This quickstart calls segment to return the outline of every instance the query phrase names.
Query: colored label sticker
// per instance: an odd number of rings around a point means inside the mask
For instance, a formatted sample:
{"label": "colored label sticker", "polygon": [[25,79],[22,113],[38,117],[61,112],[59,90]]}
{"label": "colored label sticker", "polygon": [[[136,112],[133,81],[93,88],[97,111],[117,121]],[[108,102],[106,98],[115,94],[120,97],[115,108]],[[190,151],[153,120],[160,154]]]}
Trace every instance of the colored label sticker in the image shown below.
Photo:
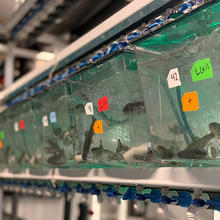
{"label": "colored label sticker", "polygon": [[93,128],[95,134],[99,133],[103,133],[103,129],[102,120],[99,120],[95,121]]}
{"label": "colored label sticker", "polygon": [[93,104],[92,102],[88,102],[85,106],[85,109],[86,115],[94,115]]}
{"label": "colored label sticker", "polygon": [[19,126],[20,124],[20,130],[24,130],[25,128],[25,124],[24,120],[20,120]]}
{"label": "colored label sticker", "polygon": [[99,112],[101,112],[109,109],[108,97],[106,96],[101,98],[100,98],[97,103],[98,105]]}
{"label": "colored label sticker", "polygon": [[19,126],[18,122],[15,122],[14,125],[14,131],[17,132],[19,131]]}
{"label": "colored label sticker", "polygon": [[48,118],[46,114],[44,117],[43,115],[42,122],[43,126],[46,127],[49,125],[48,120]]}
{"label": "colored label sticker", "polygon": [[0,131],[0,139],[3,140],[5,136],[4,133],[4,131]]}
{"label": "colored label sticker", "polygon": [[213,72],[210,59],[208,58],[205,59],[197,61],[193,64],[193,66],[191,70],[192,81],[197,81],[206,79],[213,78]]}
{"label": "colored label sticker", "polygon": [[178,68],[173,68],[175,69],[171,69],[168,74],[167,78],[168,86],[169,88],[173,88],[179,86],[181,86],[181,82],[179,74]]}
{"label": "colored label sticker", "polygon": [[182,103],[183,112],[190,111],[197,111],[199,108],[199,101],[197,91],[193,91],[193,92],[184,93],[184,94],[181,99]]}
{"label": "colored label sticker", "polygon": [[52,123],[56,123],[57,119],[56,118],[56,113],[55,112],[51,112],[50,115],[50,122]]}
{"label": "colored label sticker", "polygon": [[0,140],[0,149],[4,148],[3,147],[3,142],[4,141]]}

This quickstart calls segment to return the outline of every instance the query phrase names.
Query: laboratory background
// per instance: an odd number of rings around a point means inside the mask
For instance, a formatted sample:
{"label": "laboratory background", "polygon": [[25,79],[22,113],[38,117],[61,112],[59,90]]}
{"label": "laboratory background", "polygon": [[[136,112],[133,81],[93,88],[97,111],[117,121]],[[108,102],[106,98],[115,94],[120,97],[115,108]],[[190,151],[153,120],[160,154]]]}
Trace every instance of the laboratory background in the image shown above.
{"label": "laboratory background", "polygon": [[0,0],[0,220],[220,220],[220,0]]}

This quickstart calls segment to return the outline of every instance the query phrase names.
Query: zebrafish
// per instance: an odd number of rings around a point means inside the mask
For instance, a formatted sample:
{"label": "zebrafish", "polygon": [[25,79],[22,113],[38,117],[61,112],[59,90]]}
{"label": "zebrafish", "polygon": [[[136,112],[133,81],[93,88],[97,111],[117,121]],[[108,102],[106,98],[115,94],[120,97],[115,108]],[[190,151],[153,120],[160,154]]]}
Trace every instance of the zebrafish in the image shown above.
{"label": "zebrafish", "polygon": [[211,132],[212,133],[215,135],[215,138],[220,138],[220,124],[215,122],[213,122],[209,124],[209,129]]}
{"label": "zebrafish", "polygon": [[190,143],[187,148],[186,148],[182,151],[177,153],[177,155],[179,158],[183,158],[201,159],[207,157],[207,152],[206,148],[209,146],[210,142],[215,136],[215,134],[211,133],[207,135],[205,135],[201,138],[197,138]]}
{"label": "zebrafish", "polygon": [[100,159],[104,150],[103,144],[101,138],[100,140],[99,147],[93,148],[91,150],[92,153],[96,159]]}
{"label": "zebrafish", "polygon": [[129,149],[127,146],[122,144],[120,140],[119,138],[118,140],[118,144],[115,152],[110,151],[112,150],[104,149],[103,144],[101,139],[100,142],[99,147],[98,147],[91,149],[91,151],[96,159],[101,160],[118,160],[122,160],[123,158],[122,154]]}
{"label": "zebrafish", "polygon": [[48,158],[47,160],[48,164],[54,164],[54,165],[58,164],[62,164],[65,163],[60,160],[64,157],[64,150],[62,150],[58,153],[56,153]]}
{"label": "zebrafish", "polygon": [[140,101],[140,102],[129,103],[124,106],[123,110],[122,110],[124,114],[138,114],[145,113],[145,110],[144,101]]}
{"label": "zebrafish", "polygon": [[116,149],[116,153],[120,153],[125,152],[130,148],[127,146],[122,144],[120,139],[118,139],[118,144]]}
{"label": "zebrafish", "polygon": [[162,159],[171,159],[172,158],[174,154],[173,153],[170,149],[166,148],[163,146],[157,146],[156,150],[159,155]]}

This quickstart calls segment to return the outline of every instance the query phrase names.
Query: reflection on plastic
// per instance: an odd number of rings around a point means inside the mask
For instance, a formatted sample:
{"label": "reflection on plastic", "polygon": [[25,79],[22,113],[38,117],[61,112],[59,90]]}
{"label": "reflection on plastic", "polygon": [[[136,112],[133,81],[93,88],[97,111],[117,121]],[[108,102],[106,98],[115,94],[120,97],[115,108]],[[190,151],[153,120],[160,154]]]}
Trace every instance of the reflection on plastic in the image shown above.
{"label": "reflection on plastic", "polygon": [[168,75],[167,78],[168,86],[169,88],[173,88],[179,86],[181,86],[181,82],[179,74],[178,68],[175,68],[170,70]]}
{"label": "reflection on plastic", "polygon": [[213,78],[213,73],[211,63],[209,58],[205,58],[207,59],[200,60],[195,62],[193,65],[192,70],[191,68],[192,81],[197,81],[206,79]]}
{"label": "reflection on plastic", "polygon": [[98,107],[100,113],[101,112],[109,109],[108,97],[106,96],[104,97],[103,97],[99,99],[97,105],[98,103]]}
{"label": "reflection on plastic", "polygon": [[93,128],[95,134],[99,133],[103,133],[103,129],[102,120],[97,120],[94,125]]}
{"label": "reflection on plastic", "polygon": [[199,108],[199,102],[198,98],[197,91],[193,91],[193,92],[184,93],[184,94],[181,100],[182,102],[182,104],[183,112],[190,111],[197,111]]}

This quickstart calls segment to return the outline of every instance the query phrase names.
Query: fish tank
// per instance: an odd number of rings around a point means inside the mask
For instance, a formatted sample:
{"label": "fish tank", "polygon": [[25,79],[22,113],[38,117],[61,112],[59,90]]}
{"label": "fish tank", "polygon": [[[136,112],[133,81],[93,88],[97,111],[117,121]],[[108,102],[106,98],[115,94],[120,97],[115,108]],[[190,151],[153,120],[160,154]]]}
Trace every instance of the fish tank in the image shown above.
{"label": "fish tank", "polygon": [[92,66],[87,67],[82,71],[70,77],[66,80],[71,92],[72,106],[72,125],[74,137],[72,143],[74,151],[74,161],[82,167],[118,167],[131,166],[139,162],[146,166],[154,166],[153,162],[161,162],[155,161],[149,140],[149,127],[145,112],[143,93],[141,87],[141,82],[138,73],[136,56],[133,51],[127,50],[113,55]]}
{"label": "fish tank", "polygon": [[16,160],[15,155],[13,154],[11,142],[9,132],[10,132],[10,128],[8,124],[8,120],[6,112],[5,112],[0,115],[0,167],[3,168],[15,164]]}
{"label": "fish tank", "polygon": [[[15,104],[0,115],[0,121],[5,134],[4,145],[9,147],[2,150],[6,156],[10,152],[11,167],[22,168],[52,168],[56,167],[65,168],[94,168],[98,167],[105,168],[117,167],[150,166],[161,165],[160,161],[154,158],[152,147],[150,140],[150,128],[146,115],[143,92],[141,86],[141,82],[138,70],[136,55],[133,50],[125,50],[114,54],[92,65],[87,66],[82,70],[71,75],[43,90],[31,98],[19,103]],[[7,161],[7,164],[2,160],[3,165],[9,166]],[[0,142],[1,140],[1,125],[0,127]],[[6,149],[11,149],[8,153]],[[5,137],[14,137],[8,139]]]}
{"label": "fish tank", "polygon": [[38,137],[36,141],[38,145],[38,149],[40,150],[40,154],[42,158],[41,165],[50,166],[56,166],[64,164],[66,161],[70,160],[73,153],[72,150],[72,141],[70,131],[72,122],[71,121],[73,112],[70,112],[71,108],[71,97],[69,96],[67,87],[65,82],[61,82],[54,85],[49,88],[44,90],[38,94],[32,99],[33,107],[35,115],[38,132],[34,135]]}
{"label": "fish tank", "polygon": [[32,108],[32,104],[30,99],[19,104],[16,104],[7,110],[4,114],[7,115],[7,125],[8,126],[4,127],[5,136],[10,137],[10,143],[9,147],[10,147],[9,151],[13,156],[11,159],[15,160],[12,166],[16,163],[16,166],[26,167],[30,166],[34,159],[33,156],[38,151],[37,144],[37,126],[34,113]]}
{"label": "fish tank", "polygon": [[[185,162],[192,166],[206,166],[210,165],[217,166],[220,164],[220,116],[219,112],[220,104],[220,99],[217,94],[220,87],[220,67],[219,63],[220,51],[219,43],[220,37],[220,3],[218,3],[208,5],[162,28],[149,36],[147,35],[134,43],[137,55],[139,72],[143,90],[146,116],[150,125],[150,133],[155,157],[159,160],[181,162]],[[160,137],[155,140],[155,136]]]}

